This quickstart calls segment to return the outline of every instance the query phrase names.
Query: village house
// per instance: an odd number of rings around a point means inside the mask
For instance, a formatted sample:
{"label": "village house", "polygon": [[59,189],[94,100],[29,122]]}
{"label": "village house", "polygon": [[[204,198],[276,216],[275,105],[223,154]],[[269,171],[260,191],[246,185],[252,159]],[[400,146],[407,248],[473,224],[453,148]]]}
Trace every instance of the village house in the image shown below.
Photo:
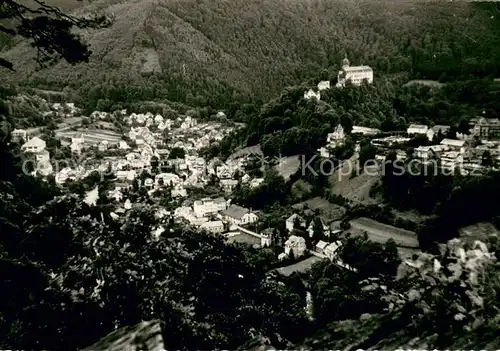
{"label": "village house", "polygon": [[238,184],[238,180],[232,179],[224,179],[220,180],[220,185],[223,190],[227,193],[231,193],[236,187]]}
{"label": "village house", "polygon": [[435,126],[431,128],[433,135],[434,136],[438,136],[436,135],[441,134],[444,138],[444,136],[448,135],[449,131],[451,130],[451,126],[447,125],[435,125]]}
{"label": "village house", "polygon": [[318,92],[316,93],[313,89],[309,89],[308,91],[304,93],[304,99],[305,99],[309,100],[314,98],[318,101],[320,101],[320,92]]}
{"label": "village house", "polygon": [[25,142],[27,139],[27,134],[26,130],[22,129],[14,129],[11,133],[11,139],[12,141],[17,143],[20,142]]}
{"label": "village house", "polygon": [[337,258],[339,248],[342,246],[342,242],[338,241],[335,242],[328,245],[324,248],[323,253],[329,259],[332,261],[336,260]]}
{"label": "village house", "polygon": [[478,118],[472,130],[472,135],[482,140],[500,140],[500,122],[499,118],[489,119],[482,117]]}
{"label": "village house", "polygon": [[407,134],[410,136],[420,135],[424,135],[426,136],[428,140],[432,140],[434,136],[434,133],[432,129],[429,129],[429,127],[425,125],[413,124],[411,124],[407,129]]}
{"label": "village house", "polygon": [[319,152],[320,157],[325,158],[330,158],[330,149],[326,147],[322,147],[318,149],[317,148],[318,154]]}
{"label": "village house", "polygon": [[193,206],[194,214],[198,217],[203,217],[207,215],[214,215],[222,211],[226,210],[227,206],[227,202],[224,198],[218,197],[220,198],[213,199],[209,198],[205,198],[200,200],[194,201]]}
{"label": "village house", "polygon": [[295,258],[297,258],[303,256],[306,250],[306,243],[304,238],[299,236],[291,235],[285,243],[284,247],[285,249],[285,255],[289,256],[291,252],[292,252]]}
{"label": "village house", "polygon": [[437,159],[439,158],[441,153],[449,150],[449,147],[445,145],[433,145],[429,146],[419,146],[418,148],[414,149],[414,153],[415,157],[422,159],[423,161],[427,161],[431,159]]}
{"label": "village house", "polygon": [[75,142],[71,143],[69,147],[72,153],[76,154],[77,155],[81,154],[81,153],[83,149],[83,144],[79,143],[73,143]]}
{"label": "village house", "polygon": [[75,179],[74,175],[74,171],[71,168],[67,167],[62,169],[55,175],[55,182],[58,184],[63,184],[69,179]]}
{"label": "village house", "polygon": [[447,146],[450,150],[457,151],[458,151],[462,154],[464,154],[466,149],[465,146],[466,142],[465,140],[461,140],[447,139],[446,138],[442,140],[440,144],[441,145]]}
{"label": "village house", "polygon": [[222,221],[218,220],[216,221],[211,221],[203,223],[200,225],[200,229],[202,229],[214,234],[219,233],[223,233],[224,231],[224,225]]}
{"label": "village house", "polygon": [[320,157],[326,158],[330,158],[330,149],[324,146],[322,146],[317,150],[319,154]]}
{"label": "village house", "polygon": [[130,146],[128,145],[126,141],[122,140],[120,140],[118,148],[121,150],[126,150],[130,149]]}
{"label": "village house", "polygon": [[320,91],[330,89],[330,81],[320,81],[317,86],[318,91]]}
{"label": "village house", "polygon": [[24,152],[39,153],[46,149],[46,142],[38,137],[33,137],[21,146],[21,150]]}
{"label": "village house", "polygon": [[227,221],[232,224],[239,225],[254,223],[258,221],[258,216],[250,210],[246,208],[233,204],[221,213],[223,219]]}
{"label": "village house", "polygon": [[463,154],[462,154],[458,151],[450,151],[442,154],[440,160],[441,158],[441,167],[448,170],[453,171],[459,168],[461,168],[461,166],[463,162]]}
{"label": "village house", "polygon": [[184,120],[180,127],[182,129],[189,129],[195,126],[197,123],[196,119],[192,118],[189,116],[187,116]]}
{"label": "village house", "polygon": [[144,187],[149,190],[150,189],[152,189],[154,185],[154,180],[150,178],[146,178],[144,181]]}
{"label": "village house", "polygon": [[300,226],[305,228],[306,226],[306,222],[302,217],[297,214],[292,214],[291,216],[286,219],[285,224],[286,229],[290,232],[292,232],[295,228],[295,223],[298,222]]}
{"label": "village house", "polygon": [[154,119],[154,123],[157,125],[161,124],[161,122],[162,124],[164,120],[163,117],[159,114],[157,114]]}
{"label": "village house", "polygon": [[320,254],[324,254],[324,249],[325,251],[326,246],[328,246],[328,243],[324,241],[320,240],[316,245],[315,247],[315,251]]}
{"label": "village house", "polygon": [[155,186],[159,186],[163,184],[163,185],[170,186],[168,185],[174,186],[182,181],[178,175],[171,173],[162,173],[155,176]]}
{"label": "village house", "polygon": [[228,179],[232,178],[233,175],[235,171],[236,170],[228,165],[224,165],[216,167],[216,174],[219,179]]}
{"label": "village house", "polygon": [[345,138],[345,133],[343,128],[341,124],[338,124],[335,129],[334,132],[328,134],[327,137],[327,144],[332,147],[335,147],[340,145],[344,142]]}
{"label": "village house", "polygon": [[173,198],[182,197],[187,197],[187,191],[184,187],[184,186],[180,184],[176,184],[171,191],[171,195]]}
{"label": "village house", "polygon": [[252,179],[251,176],[246,173],[241,177],[241,183],[244,184],[248,184],[251,180]]}
{"label": "village house", "polygon": [[107,150],[108,148],[108,141],[104,140],[98,144],[98,150],[101,152],[103,152]]}
{"label": "village house", "polygon": [[177,207],[174,211],[174,217],[179,218],[186,218],[190,216],[194,216],[194,212],[192,208],[188,206],[179,206],[181,207]]}

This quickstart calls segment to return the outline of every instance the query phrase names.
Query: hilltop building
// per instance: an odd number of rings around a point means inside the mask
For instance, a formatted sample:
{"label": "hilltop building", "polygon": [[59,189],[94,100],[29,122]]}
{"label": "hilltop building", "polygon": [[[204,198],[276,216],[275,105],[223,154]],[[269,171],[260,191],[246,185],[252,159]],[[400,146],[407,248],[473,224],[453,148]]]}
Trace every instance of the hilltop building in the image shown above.
{"label": "hilltop building", "polygon": [[371,67],[363,65],[359,66],[351,66],[349,61],[346,56],[342,62],[342,68],[338,74],[338,80],[336,87],[344,87],[347,81],[349,81],[356,86],[360,86],[365,79],[369,84],[373,83],[373,70]]}

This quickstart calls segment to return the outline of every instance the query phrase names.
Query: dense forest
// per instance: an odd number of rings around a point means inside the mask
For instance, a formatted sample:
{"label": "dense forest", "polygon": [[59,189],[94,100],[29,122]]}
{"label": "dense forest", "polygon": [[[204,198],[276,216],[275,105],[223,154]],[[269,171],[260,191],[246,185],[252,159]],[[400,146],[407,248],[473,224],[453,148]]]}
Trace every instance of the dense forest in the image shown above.
{"label": "dense forest", "polygon": [[36,73],[29,45],[21,44],[2,54],[17,64],[18,74],[6,74],[5,80],[53,90],[63,90],[80,96],[82,104],[89,108],[109,109],[131,101],[168,100],[196,106],[231,109],[236,104],[247,103],[258,104],[278,95],[283,87],[307,81],[316,82],[321,79],[335,79],[342,58],[346,53],[353,64],[368,64],[374,68],[377,77],[391,75],[405,79],[434,79],[443,81],[498,75],[500,58],[499,11],[496,3],[385,1],[286,1],[224,1],[216,5],[207,0],[197,1],[124,2],[120,4],[107,0],[89,4],[81,3],[75,14],[104,11],[115,20],[110,28],[85,32],[93,53],[89,64],[70,66],[66,62]]}

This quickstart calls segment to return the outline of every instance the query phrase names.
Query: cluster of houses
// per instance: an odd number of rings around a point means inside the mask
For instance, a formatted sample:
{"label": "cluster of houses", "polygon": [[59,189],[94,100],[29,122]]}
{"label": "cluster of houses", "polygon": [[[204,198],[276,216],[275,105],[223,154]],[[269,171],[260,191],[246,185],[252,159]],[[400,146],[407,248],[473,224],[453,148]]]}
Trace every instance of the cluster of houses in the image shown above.
{"label": "cluster of houses", "polygon": [[[279,255],[280,260],[284,259],[292,254],[294,258],[299,258],[305,255],[307,250],[306,240],[303,235],[294,235],[301,229],[308,236],[311,238],[314,236],[314,220],[311,220],[309,224],[307,224],[306,220],[296,212],[286,219],[285,223],[285,227],[290,236],[289,237],[284,244],[284,252]],[[322,228],[324,240],[318,240],[315,244],[314,249],[314,253],[325,257],[331,260],[335,260],[338,253],[338,250],[342,244],[340,240],[336,240],[342,231],[338,227],[336,223],[328,225],[324,220],[320,218],[320,223]]]}
{"label": "cluster of houses", "polygon": [[[430,127],[426,125],[412,124],[404,131],[388,133],[382,133],[379,129],[357,126],[353,127],[351,133],[356,133],[371,137],[371,144],[377,147],[379,152],[376,156],[376,161],[384,161],[388,151],[395,151],[399,160],[405,160],[408,156],[406,151],[409,142],[416,137],[421,137],[425,144],[414,148],[412,157],[426,163],[438,161],[441,168],[452,171],[458,171],[464,174],[480,174],[475,172],[500,164],[500,119],[472,118],[469,134],[454,133],[450,135],[452,128],[447,125],[437,125]],[[343,127],[339,124],[332,133],[327,134],[326,145],[317,150],[320,155],[325,158],[331,157],[331,150],[344,144],[346,137]],[[490,155],[492,164],[484,165],[485,152]],[[392,134],[387,136],[382,134]]]}

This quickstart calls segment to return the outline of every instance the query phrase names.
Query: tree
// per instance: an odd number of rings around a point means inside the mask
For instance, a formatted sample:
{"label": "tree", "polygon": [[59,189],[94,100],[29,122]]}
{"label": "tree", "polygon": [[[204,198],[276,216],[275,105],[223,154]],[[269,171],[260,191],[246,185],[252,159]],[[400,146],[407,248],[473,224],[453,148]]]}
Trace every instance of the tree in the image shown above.
{"label": "tree", "polygon": [[[72,32],[73,26],[80,29],[93,28],[102,28],[110,25],[110,19],[103,16],[97,16],[90,18],[80,18],[65,14],[56,7],[48,5],[41,1],[35,1],[38,7],[29,7],[16,0],[2,0],[0,4],[0,18],[11,21],[12,25],[8,26],[0,25],[0,32],[13,37],[18,35],[29,40],[32,46],[37,49],[36,61],[43,66],[54,64],[58,59],[63,59],[72,64],[83,62],[88,62],[91,53],[80,37]],[[13,63],[0,57],[0,66],[11,70],[15,70]]]}
{"label": "tree", "polygon": [[469,122],[465,119],[461,119],[460,121],[457,129],[458,133],[465,134],[467,135],[470,134],[470,127]]}
{"label": "tree", "polygon": [[185,157],[185,150],[182,148],[178,147],[174,147],[171,151],[168,158],[171,159],[181,159]]}
{"label": "tree", "polygon": [[362,170],[367,163],[369,161],[373,164],[377,150],[377,148],[370,143],[369,143],[361,147],[359,157],[359,163]]}
{"label": "tree", "polygon": [[365,233],[365,237],[349,237],[345,242],[341,248],[340,255],[342,261],[357,269],[360,276],[365,277],[374,277],[379,275],[393,277],[396,275],[397,268],[401,261],[394,241],[390,240],[384,245],[370,241]]}
{"label": "tree", "polygon": [[320,217],[315,217],[313,221],[313,240],[322,240],[324,237],[324,232],[323,223]]}
{"label": "tree", "polygon": [[481,162],[482,166],[488,167],[492,167],[494,165],[494,161],[491,154],[489,150],[485,150],[482,156],[482,160]]}

